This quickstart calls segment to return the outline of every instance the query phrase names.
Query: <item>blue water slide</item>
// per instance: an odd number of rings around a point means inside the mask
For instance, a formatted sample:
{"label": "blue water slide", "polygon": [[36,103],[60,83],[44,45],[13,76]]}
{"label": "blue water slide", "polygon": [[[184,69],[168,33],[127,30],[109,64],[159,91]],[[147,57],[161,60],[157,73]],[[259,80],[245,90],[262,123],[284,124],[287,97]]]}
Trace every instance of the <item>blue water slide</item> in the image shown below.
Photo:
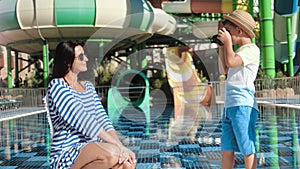
{"label": "blue water slide", "polygon": [[293,50],[294,68],[294,72],[298,71],[300,67],[299,41],[299,35],[298,37],[299,31],[299,1],[297,0],[285,0],[287,1],[279,0],[275,0],[274,3],[274,21],[275,47],[275,53],[276,61],[277,61],[283,64],[288,62],[288,57],[289,53],[288,52],[287,31],[287,24],[286,19],[287,17],[291,17],[291,23],[292,21],[291,30],[292,28],[291,33]]}

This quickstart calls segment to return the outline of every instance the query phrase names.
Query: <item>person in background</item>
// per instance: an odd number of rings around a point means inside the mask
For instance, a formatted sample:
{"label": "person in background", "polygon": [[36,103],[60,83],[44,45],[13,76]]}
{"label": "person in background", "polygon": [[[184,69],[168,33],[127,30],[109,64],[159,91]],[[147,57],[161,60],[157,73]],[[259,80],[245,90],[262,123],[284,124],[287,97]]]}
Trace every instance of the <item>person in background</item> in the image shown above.
{"label": "person in background", "polygon": [[[256,133],[255,129],[258,112],[258,108],[254,94],[255,90],[254,82],[258,71],[260,59],[260,49],[250,40],[256,36],[253,31],[256,25],[254,20],[250,14],[242,10],[235,10],[230,14],[224,16],[223,26],[218,32],[218,38],[224,45],[219,46],[219,68],[221,74],[227,74],[225,89],[224,110],[222,121],[222,135],[221,139],[222,159],[222,168],[226,169],[234,167],[234,152],[241,152],[244,156],[245,168],[249,169],[257,167],[256,148]],[[233,45],[239,45],[236,50],[233,49]]]}
{"label": "person in background", "polygon": [[121,143],[113,126],[103,107],[92,83],[88,81],[82,81],[78,79],[79,73],[87,71],[87,63],[88,59],[84,51],[83,44],[73,41],[68,41],[64,42],[60,42],[57,46],[54,60],[53,77],[48,86],[46,100],[47,113],[50,126],[51,138],[51,159],[50,164],[51,168],[65,168],[77,169],[81,168],[92,169],[104,169],[115,168],[119,169],[123,168],[130,169],[135,169],[135,154]]}

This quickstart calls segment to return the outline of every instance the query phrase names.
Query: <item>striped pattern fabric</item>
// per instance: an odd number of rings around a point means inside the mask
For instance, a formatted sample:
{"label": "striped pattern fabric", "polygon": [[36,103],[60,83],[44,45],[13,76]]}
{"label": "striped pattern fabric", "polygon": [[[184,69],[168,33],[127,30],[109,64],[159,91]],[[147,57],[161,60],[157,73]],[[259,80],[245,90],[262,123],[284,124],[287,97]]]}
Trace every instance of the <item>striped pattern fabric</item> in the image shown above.
{"label": "striped pattern fabric", "polygon": [[97,136],[102,129],[109,131],[114,129],[110,120],[104,108],[103,107],[92,83],[85,81],[85,92],[78,92],[74,90],[65,82],[59,79],[53,79],[48,86],[47,99],[46,97],[50,128],[52,129],[51,136],[51,168],[70,168],[75,160],[78,156],[81,148],[89,142],[102,141]]}

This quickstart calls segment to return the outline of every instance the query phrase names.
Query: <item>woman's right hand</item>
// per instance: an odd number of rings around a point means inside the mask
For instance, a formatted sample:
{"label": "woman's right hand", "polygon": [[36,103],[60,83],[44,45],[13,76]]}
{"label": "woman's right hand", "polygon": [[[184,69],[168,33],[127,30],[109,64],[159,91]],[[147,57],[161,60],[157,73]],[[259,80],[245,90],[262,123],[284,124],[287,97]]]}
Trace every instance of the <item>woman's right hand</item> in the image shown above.
{"label": "woman's right hand", "polygon": [[99,133],[98,137],[102,139],[105,142],[110,143],[116,146],[120,150],[118,150],[115,152],[119,157],[118,163],[121,164],[122,164],[128,161],[130,164],[134,164],[136,162],[135,155],[131,150],[124,146],[118,138],[116,133],[114,131],[106,132],[104,129]]}
{"label": "woman's right hand", "polygon": [[128,161],[131,165],[132,164],[136,163],[135,155],[131,150],[124,146],[120,146],[120,151],[119,160],[119,164],[122,164]]}

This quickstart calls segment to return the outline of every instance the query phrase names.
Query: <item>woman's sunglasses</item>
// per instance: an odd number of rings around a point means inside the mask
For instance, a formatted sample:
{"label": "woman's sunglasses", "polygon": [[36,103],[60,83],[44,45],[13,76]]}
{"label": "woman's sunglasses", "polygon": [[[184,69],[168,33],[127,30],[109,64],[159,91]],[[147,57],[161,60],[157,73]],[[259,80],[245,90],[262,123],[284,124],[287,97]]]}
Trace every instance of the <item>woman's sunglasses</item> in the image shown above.
{"label": "woman's sunglasses", "polygon": [[78,55],[78,59],[81,61],[85,60],[84,59],[84,57],[87,57],[85,54],[81,53]]}

